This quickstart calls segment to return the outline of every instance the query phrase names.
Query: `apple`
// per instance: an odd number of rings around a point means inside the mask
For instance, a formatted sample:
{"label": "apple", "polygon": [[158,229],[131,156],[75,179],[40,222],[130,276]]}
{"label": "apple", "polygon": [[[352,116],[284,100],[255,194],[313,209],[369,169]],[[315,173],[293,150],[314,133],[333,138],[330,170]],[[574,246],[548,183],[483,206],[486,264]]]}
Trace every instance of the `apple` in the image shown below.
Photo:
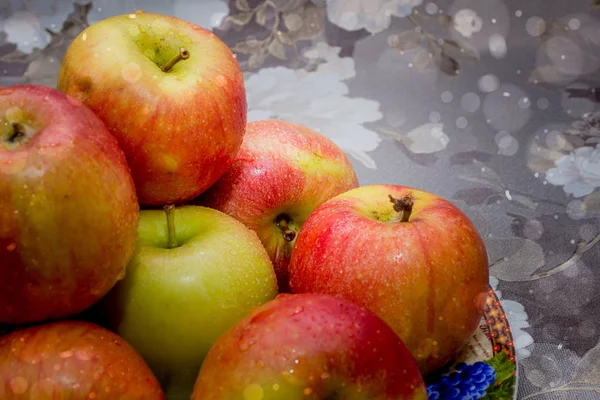
{"label": "apple", "polygon": [[0,87],[0,323],[21,324],[61,318],[81,312],[103,297],[125,273],[125,269],[135,249],[139,211],[135,188],[124,154],[101,120],[85,105],[55,89],[34,85]]}
{"label": "apple", "polygon": [[166,206],[164,210],[144,210],[140,211],[139,239],[136,251],[127,270],[127,274],[99,304],[100,323],[122,336],[143,356],[159,379],[169,399],[189,399],[197,375],[205,355],[216,339],[252,309],[274,298],[278,294],[274,270],[266,251],[255,233],[233,218],[219,211],[199,206],[188,205],[179,207]]}
{"label": "apple", "polygon": [[428,399],[423,379],[414,358],[402,341],[384,321],[368,310],[344,299],[320,294],[279,294],[277,298],[253,310],[232,328],[220,337],[210,351],[198,375],[191,400],[251,399],[272,400],[320,399],[385,400],[391,399],[418,400]]}
{"label": "apple", "polygon": [[267,250],[275,268],[280,292],[288,292],[288,279],[287,266],[297,233],[306,219],[313,210],[328,199],[358,186],[357,176],[348,158],[338,146],[328,138],[304,126],[280,120],[265,120],[248,122],[243,143],[230,169],[210,188],[197,199],[197,204],[220,210],[234,217],[256,232]]}
{"label": "apple", "polygon": [[144,360],[127,342],[117,335],[95,324],[82,321],[55,321],[17,330],[8,335],[0,337],[0,398],[4,400],[38,399],[103,400],[164,400],[165,398],[158,381]]}
{"label": "apple", "polygon": [[487,294],[489,273],[486,249],[477,229],[463,212],[444,198],[418,189],[394,185],[374,184],[359,187],[337,196],[317,208],[304,224],[298,236],[289,265],[290,286],[293,293],[313,292],[333,295],[352,301],[369,309],[389,324],[402,339],[417,360],[421,371],[425,375],[443,366],[465,345],[476,330],[483,314]]}
{"label": "apple", "polygon": [[140,11],[132,14],[114,16],[95,23],[80,33],[68,47],[61,64],[57,82],[58,89],[79,99],[93,110],[105,123],[118,140],[131,167],[140,204],[146,206],[182,203],[195,197],[212,185],[230,166],[242,142],[247,115],[246,95],[242,71],[232,51],[210,31],[179,18]]}

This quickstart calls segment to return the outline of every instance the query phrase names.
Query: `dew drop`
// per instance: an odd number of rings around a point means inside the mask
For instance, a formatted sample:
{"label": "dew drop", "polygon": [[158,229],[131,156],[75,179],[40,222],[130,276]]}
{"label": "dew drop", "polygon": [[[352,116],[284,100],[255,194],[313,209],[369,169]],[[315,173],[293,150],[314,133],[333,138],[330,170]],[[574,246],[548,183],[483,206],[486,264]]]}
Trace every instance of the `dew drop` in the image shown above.
{"label": "dew drop", "polygon": [[10,388],[11,390],[14,394],[19,395],[23,394],[27,391],[28,387],[28,381],[23,377],[19,376],[12,379],[11,378],[10,384]]}
{"label": "dew drop", "polygon": [[60,357],[64,359],[69,358],[73,356],[73,352],[71,351],[65,351],[61,353],[60,352]]}
{"label": "dew drop", "polygon": [[138,64],[134,62],[130,62],[123,67],[121,72],[121,76],[122,76],[124,80],[130,83],[136,83],[141,78],[142,74],[141,68]]}
{"label": "dew drop", "polygon": [[296,315],[302,313],[304,311],[304,307],[300,306],[299,306],[297,307],[296,307],[293,311],[292,315]]}
{"label": "dew drop", "polygon": [[225,77],[222,75],[218,75],[218,76],[214,78],[214,82],[218,87],[222,88],[226,86],[227,85],[227,81]]}

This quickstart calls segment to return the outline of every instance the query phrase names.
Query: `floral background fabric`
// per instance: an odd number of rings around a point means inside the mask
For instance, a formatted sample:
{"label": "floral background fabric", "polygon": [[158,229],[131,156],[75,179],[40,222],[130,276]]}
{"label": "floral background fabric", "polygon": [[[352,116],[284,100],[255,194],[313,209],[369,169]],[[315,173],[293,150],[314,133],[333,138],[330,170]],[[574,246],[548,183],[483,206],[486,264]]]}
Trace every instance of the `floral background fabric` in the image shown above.
{"label": "floral background fabric", "polygon": [[509,318],[519,358],[519,399],[600,399],[600,184],[600,2],[596,0],[292,0],[6,0],[0,3],[0,83],[34,83],[54,86],[60,61],[71,40],[88,25],[109,16],[141,9],[182,17],[213,31],[233,49],[245,73],[250,120],[276,118],[304,124],[331,138],[350,156],[362,184],[387,182],[422,188],[450,199],[473,220],[485,241],[490,261],[491,282]]}

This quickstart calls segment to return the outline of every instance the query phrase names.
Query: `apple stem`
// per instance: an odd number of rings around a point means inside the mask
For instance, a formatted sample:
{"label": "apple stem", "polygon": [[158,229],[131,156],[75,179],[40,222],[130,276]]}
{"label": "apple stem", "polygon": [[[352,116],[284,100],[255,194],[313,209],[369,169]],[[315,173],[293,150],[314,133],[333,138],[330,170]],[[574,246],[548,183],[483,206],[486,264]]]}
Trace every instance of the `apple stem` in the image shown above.
{"label": "apple stem", "polygon": [[160,69],[165,73],[170,71],[179,61],[186,60],[190,58],[190,54],[188,50],[182,47],[179,51],[178,55],[176,56]]}
{"label": "apple stem", "polygon": [[12,123],[12,131],[6,140],[10,143],[17,143],[24,139],[26,135],[23,128],[20,124],[16,123]]}
{"label": "apple stem", "polygon": [[387,196],[394,205],[393,207],[396,212],[402,212],[400,222],[408,222],[412,212],[413,208],[414,202],[412,198],[408,193],[404,198],[400,199],[395,199],[391,194]]}
{"label": "apple stem", "polygon": [[277,224],[283,232],[283,236],[286,241],[289,242],[293,241],[296,236],[296,232],[289,228],[289,217],[285,215],[280,215],[277,220]]}
{"label": "apple stem", "polygon": [[171,249],[178,247],[176,236],[175,226],[174,215],[175,206],[172,204],[164,205],[163,209],[166,215],[167,223],[168,234],[167,243],[168,248]]}

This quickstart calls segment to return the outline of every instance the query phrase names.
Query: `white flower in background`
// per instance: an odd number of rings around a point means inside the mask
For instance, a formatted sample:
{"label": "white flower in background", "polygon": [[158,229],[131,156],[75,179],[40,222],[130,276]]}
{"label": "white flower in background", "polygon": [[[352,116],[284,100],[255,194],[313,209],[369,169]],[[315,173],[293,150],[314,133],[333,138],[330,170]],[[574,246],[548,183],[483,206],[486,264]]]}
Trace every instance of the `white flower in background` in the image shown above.
{"label": "white flower in background", "polygon": [[230,11],[226,1],[218,0],[205,0],[201,1],[179,0],[175,0],[173,15],[177,17],[186,19],[188,21],[207,29],[212,30],[217,27],[219,27]]}
{"label": "white flower in background", "polygon": [[303,125],[328,137],[347,153],[369,168],[376,168],[375,161],[366,153],[376,149],[381,140],[377,133],[362,126],[363,123],[378,121],[382,118],[379,102],[373,100],[356,97],[348,97],[349,88],[344,80],[351,78],[356,74],[353,58],[339,58],[340,48],[320,44],[304,54],[309,58],[326,60],[315,71],[295,70],[284,67],[264,68],[247,78],[246,87],[248,106],[248,121],[268,119],[279,119]]}
{"label": "white flower in background", "polygon": [[600,187],[600,143],[594,147],[580,147],[570,154],[562,157],[555,161],[556,167],[549,169],[546,174],[546,180],[554,185],[561,186],[566,193],[571,194],[575,197],[583,197],[593,192],[596,188]]}
{"label": "white flower in background", "polygon": [[450,140],[443,130],[444,126],[440,123],[429,123],[420,126],[412,130],[404,138],[400,139],[411,152],[419,154],[428,154],[438,152],[446,148]]}
{"label": "white flower in background", "polygon": [[499,299],[508,321],[513,338],[518,361],[525,359],[531,355],[530,349],[527,348],[534,343],[533,337],[523,329],[530,327],[528,320],[528,316],[523,305],[513,300],[503,300],[501,291],[496,290],[499,283],[497,278],[490,276],[489,281],[490,285]]}
{"label": "white flower in background", "polygon": [[572,135],[582,135],[593,136],[597,137],[600,136],[600,110],[595,112],[587,113],[582,115],[582,118],[573,122],[567,132]]}
{"label": "white flower in background", "polygon": [[12,43],[16,44],[18,49],[25,53],[30,53],[36,48],[43,49],[50,41],[49,35],[44,29],[38,17],[33,13],[26,11],[17,11],[8,18],[0,22],[0,30],[3,30],[7,35],[6,41]]}
{"label": "white flower in background", "polygon": [[353,31],[365,29],[371,33],[377,33],[382,31],[389,27],[392,15],[399,17],[404,17],[410,15],[414,7],[420,5],[423,0],[327,0],[327,15],[330,22],[348,31]]}
{"label": "white flower in background", "polygon": [[481,31],[483,26],[483,21],[476,12],[470,9],[461,9],[454,15],[453,19],[454,29],[463,36],[468,38],[472,37],[473,34]]}

